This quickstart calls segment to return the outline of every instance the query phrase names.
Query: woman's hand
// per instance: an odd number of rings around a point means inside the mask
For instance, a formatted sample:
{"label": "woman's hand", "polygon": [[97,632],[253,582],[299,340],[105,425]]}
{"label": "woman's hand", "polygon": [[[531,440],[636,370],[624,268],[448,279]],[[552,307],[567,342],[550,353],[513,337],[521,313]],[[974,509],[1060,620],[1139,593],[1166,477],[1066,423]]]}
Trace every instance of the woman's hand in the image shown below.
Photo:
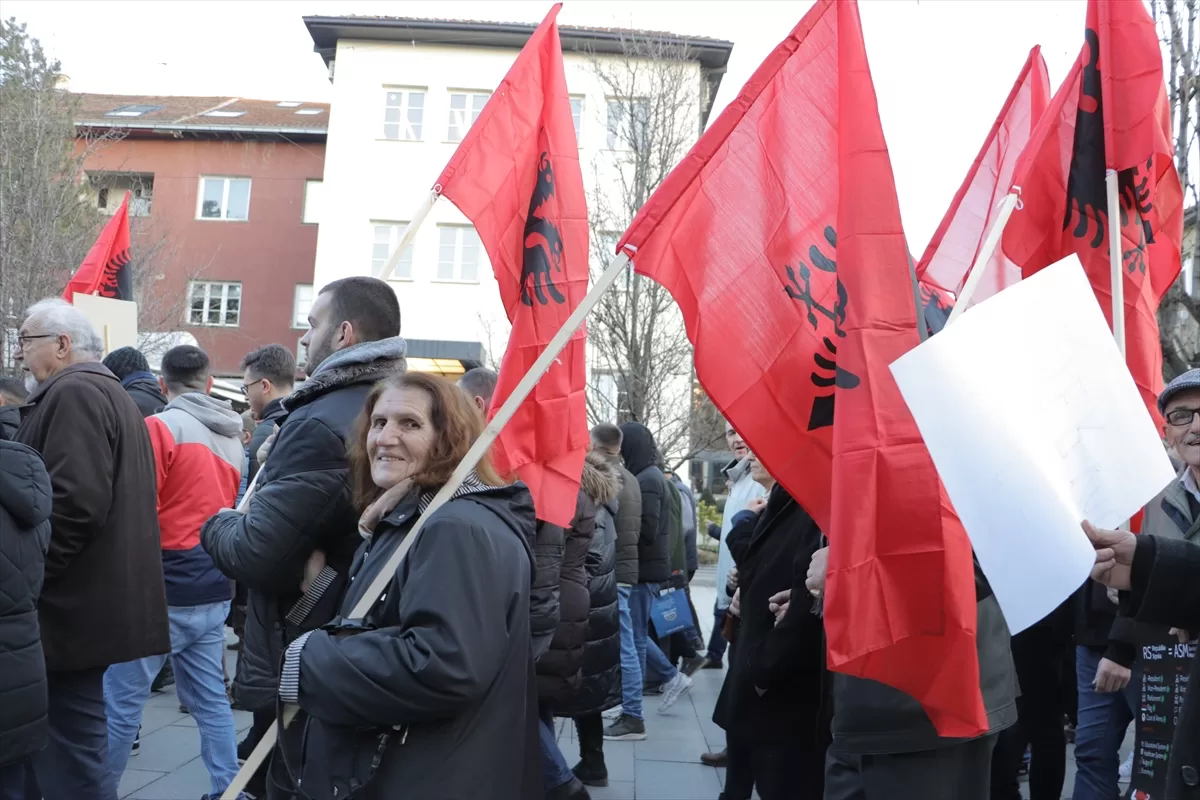
{"label": "woman's hand", "polygon": [[302,593],[307,592],[310,586],[326,565],[326,556],[322,550],[317,549],[312,552],[307,561],[304,568],[304,576],[301,582],[300,587]]}

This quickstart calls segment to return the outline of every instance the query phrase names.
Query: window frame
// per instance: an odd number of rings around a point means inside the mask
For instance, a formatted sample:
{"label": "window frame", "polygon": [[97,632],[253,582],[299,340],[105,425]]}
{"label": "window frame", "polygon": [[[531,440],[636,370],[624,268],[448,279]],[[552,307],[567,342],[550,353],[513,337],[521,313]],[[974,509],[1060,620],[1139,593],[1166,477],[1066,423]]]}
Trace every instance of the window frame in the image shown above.
{"label": "window frame", "polygon": [[[387,262],[386,257],[377,267],[374,251],[374,246],[381,243],[376,241],[377,229],[381,227],[389,227],[388,257],[401,240],[410,225],[410,221],[370,219],[371,253],[370,275],[378,277],[382,268]],[[399,276],[399,270],[406,260],[403,253],[392,275],[388,278],[388,282],[412,283],[415,279],[415,240],[407,247],[408,276]]]}
{"label": "window frame", "polygon": [[[424,120],[425,113],[427,109],[428,87],[422,87],[385,84],[382,88],[384,96],[384,118],[380,123],[379,141],[413,141],[417,142],[424,141],[424,135],[426,127]],[[391,125],[398,125],[403,129],[398,132],[402,134],[407,130],[411,130],[413,124],[408,117],[408,113],[412,108],[410,101],[413,93],[421,94],[422,98],[420,123],[415,123],[421,127],[414,137],[398,136],[394,138],[387,136],[386,126]],[[400,108],[402,119],[398,122],[387,122],[387,110],[394,107]],[[402,102],[400,106],[392,106],[388,101],[388,94],[402,93]]]}
{"label": "window frame", "polygon": [[[438,283],[476,285],[481,282],[480,273],[483,259],[477,256],[475,264],[476,273],[474,279],[462,278],[463,256],[467,235],[473,235],[478,245],[478,252],[486,256],[486,251],[476,229],[471,224],[449,223],[437,224],[439,239],[437,265],[434,281]],[[442,238],[444,230],[452,230],[456,231],[454,246],[455,259],[452,263],[455,273],[453,277],[442,277],[441,271],[442,263]]]}
{"label": "window frame", "polygon": [[[575,125],[575,133],[578,147],[582,148],[584,124],[584,119],[586,112],[586,95],[580,94],[570,94],[569,101],[572,105],[572,118]],[[575,100],[579,102],[579,110],[578,119],[576,120],[574,105]]]}
{"label": "window frame", "polygon": [[[301,225],[320,225],[320,218],[310,221],[309,218],[309,209],[310,199],[314,200],[313,204],[316,208],[318,218],[321,207],[321,197],[310,197],[310,193],[320,195],[323,191],[323,179],[305,179],[302,201]],[[316,185],[322,187],[314,192],[311,192],[315,184]]]}
{"label": "window frame", "polygon": [[[448,99],[448,115],[445,142],[457,144],[463,140],[482,112],[493,92],[482,90],[452,89],[447,91]],[[464,96],[468,107],[460,110],[453,107],[453,100],[455,96]],[[483,102],[477,112],[474,108],[474,102],[476,98],[483,98]],[[459,138],[453,138],[451,132],[454,127],[461,128]],[[461,120],[464,124],[455,125],[454,118],[456,114],[464,115]]]}
{"label": "window frame", "polygon": [[[252,188],[252,179],[248,176],[214,175],[203,174],[199,175],[195,216],[196,221],[211,222],[249,222]],[[202,216],[206,183],[211,180],[223,182],[221,216],[214,217]],[[246,216],[242,218],[232,218],[228,216],[230,190],[233,181],[245,181],[247,185],[246,200]]]}
{"label": "window frame", "polygon": [[[314,285],[297,283],[294,288],[291,328],[294,330],[307,330],[311,327],[308,322],[308,312],[307,310],[301,319],[298,311],[301,290],[306,288],[309,292],[308,304],[310,312],[312,304],[315,299]],[[240,317],[240,307],[239,309],[239,319]]]}
{"label": "window frame", "polygon": [[[644,108],[643,135],[646,149],[649,149],[650,102],[648,97],[630,97],[634,107],[634,114],[626,120],[625,113],[624,98],[606,96],[606,149],[615,151],[638,152],[634,127],[638,108]],[[614,130],[613,117],[614,106],[621,111],[621,117]],[[620,130],[628,126],[626,132]]]}
{"label": "window frame", "polygon": [[[187,304],[184,315],[184,325],[191,327],[222,328],[240,328],[240,316],[243,305],[243,285],[242,281],[193,280],[188,282]],[[211,287],[218,286],[222,287],[219,315],[221,321],[215,322],[202,321],[196,322],[192,321],[193,303],[195,288],[203,285],[205,289],[202,316],[207,317],[209,306],[212,299]],[[237,319],[233,324],[223,321],[228,313],[229,291],[230,287],[237,287]]]}

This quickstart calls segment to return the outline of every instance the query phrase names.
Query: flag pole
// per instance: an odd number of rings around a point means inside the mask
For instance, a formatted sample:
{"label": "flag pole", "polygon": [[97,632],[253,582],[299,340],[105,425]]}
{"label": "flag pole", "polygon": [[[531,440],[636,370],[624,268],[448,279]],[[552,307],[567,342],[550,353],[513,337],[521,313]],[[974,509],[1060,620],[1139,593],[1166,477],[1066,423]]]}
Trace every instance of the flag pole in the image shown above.
{"label": "flag pole", "polygon": [[403,252],[411,245],[417,232],[430,212],[435,202],[440,195],[440,187],[435,187],[428,194],[412,215],[401,241],[393,251],[377,276],[380,280],[387,281],[390,277],[402,256]]}
{"label": "flag pole", "polygon": [[1107,195],[1109,252],[1111,276],[1112,328],[1114,337],[1123,360],[1126,355],[1123,271],[1123,255],[1121,245],[1121,229],[1118,184],[1118,173],[1112,169],[1106,171],[1106,185]]}
{"label": "flag pole", "polygon": [[[412,529],[392,554],[366,590],[348,618],[354,620],[363,617],[390,583],[425,521],[449,499],[480,461],[537,383],[554,362],[595,305],[630,263],[628,255],[619,252],[612,260],[585,297],[554,336],[499,409],[458,465],[447,482],[435,495],[426,511],[418,517]],[[298,707],[289,705],[283,708],[281,719],[267,731],[221,797],[225,800],[235,800],[259,766],[264,762],[276,743],[280,724],[285,728],[298,712]]]}
{"label": "flag pole", "polygon": [[1019,191],[1011,191],[1001,202],[998,215],[988,232],[983,244],[972,265],[962,289],[947,320],[946,325],[952,324],[966,308],[981,282],[985,270],[1000,242],[1005,227],[1019,200]]}

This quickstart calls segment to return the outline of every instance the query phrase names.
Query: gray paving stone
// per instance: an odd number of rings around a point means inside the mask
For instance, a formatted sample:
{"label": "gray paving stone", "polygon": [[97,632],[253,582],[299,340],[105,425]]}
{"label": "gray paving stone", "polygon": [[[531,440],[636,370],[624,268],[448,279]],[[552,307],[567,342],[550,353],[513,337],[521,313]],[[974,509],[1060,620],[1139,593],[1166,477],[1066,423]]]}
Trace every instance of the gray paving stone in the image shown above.
{"label": "gray paving stone", "polygon": [[712,800],[721,792],[722,788],[714,770],[699,764],[689,764],[658,761],[639,761],[635,765],[636,800]]}
{"label": "gray paving stone", "polygon": [[631,781],[615,781],[610,778],[609,785],[605,787],[588,787],[588,791],[592,800],[634,800],[637,796],[635,789],[635,783]]}
{"label": "gray paving stone", "polygon": [[186,716],[178,711],[177,704],[172,706],[148,704],[143,710],[141,726],[143,737],[166,726],[177,723]]}
{"label": "gray paving stone", "polygon": [[170,772],[179,768],[189,761],[198,757],[200,746],[199,736],[197,730],[173,725],[169,725],[142,737],[139,755],[131,758],[130,766],[143,770],[163,772]]}
{"label": "gray paving stone", "polygon": [[[152,782],[162,777],[168,773],[127,768],[118,787],[118,796],[123,799]],[[131,759],[131,764],[135,763],[137,759]]]}
{"label": "gray paving stone", "polygon": [[130,800],[196,800],[203,795],[212,791],[211,781],[202,761],[199,757],[195,757],[180,768],[147,785],[130,795]]}

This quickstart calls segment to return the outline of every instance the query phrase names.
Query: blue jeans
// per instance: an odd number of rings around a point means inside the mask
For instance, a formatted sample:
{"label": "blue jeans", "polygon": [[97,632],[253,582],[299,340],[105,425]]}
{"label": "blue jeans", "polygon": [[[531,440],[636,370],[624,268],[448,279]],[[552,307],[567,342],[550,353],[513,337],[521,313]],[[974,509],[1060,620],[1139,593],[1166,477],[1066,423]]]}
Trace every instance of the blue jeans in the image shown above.
{"label": "blue jeans", "polygon": [[707,649],[707,654],[710,661],[716,662],[722,659],[726,651],[728,643],[723,637],[722,629],[725,617],[728,612],[728,608],[722,608],[714,603],[714,624],[711,632]]}
{"label": "blue jeans", "polygon": [[[659,592],[659,585],[655,583],[640,583],[631,587],[629,603],[634,645],[642,678],[647,682],[653,684],[664,684],[676,677],[677,671],[655,643],[648,638],[651,607]],[[623,711],[641,718],[643,684],[639,682],[635,688],[636,694],[631,697],[629,684],[623,680]],[[635,699],[636,713],[629,712],[629,702]]]}
{"label": "blue jeans", "polygon": [[1075,744],[1077,775],[1073,795],[1074,800],[1113,800],[1118,797],[1119,750],[1124,740],[1128,726],[1133,721],[1140,703],[1141,677],[1139,666],[1135,663],[1130,683],[1123,692],[1097,693],[1092,684],[1103,653],[1103,649],[1081,646],[1076,647],[1076,671],[1078,686],[1078,720]]}
{"label": "blue jeans", "polygon": [[618,585],[618,600],[620,635],[620,653],[622,688],[622,712],[639,719],[643,718],[642,705],[642,691],[643,683],[641,662],[638,657],[630,611],[630,599],[632,587],[627,585]]}
{"label": "blue jeans", "polygon": [[[224,628],[231,601],[189,607],[175,606],[168,608],[173,665],[180,701],[187,706],[197,725],[200,736],[200,755],[210,776],[212,792],[219,795],[231,783],[238,770],[236,733],[230,706],[224,687],[223,659],[225,648]],[[107,710],[109,767],[115,783],[119,783],[127,764],[153,680],[168,658],[165,654],[110,666],[104,676],[104,691]]]}
{"label": "blue jeans", "polygon": [[553,716],[548,710],[542,710],[539,721],[539,735],[544,782],[544,791],[549,791],[565,784],[572,780],[574,775],[565,760],[557,743],[555,731],[555,724]]}

